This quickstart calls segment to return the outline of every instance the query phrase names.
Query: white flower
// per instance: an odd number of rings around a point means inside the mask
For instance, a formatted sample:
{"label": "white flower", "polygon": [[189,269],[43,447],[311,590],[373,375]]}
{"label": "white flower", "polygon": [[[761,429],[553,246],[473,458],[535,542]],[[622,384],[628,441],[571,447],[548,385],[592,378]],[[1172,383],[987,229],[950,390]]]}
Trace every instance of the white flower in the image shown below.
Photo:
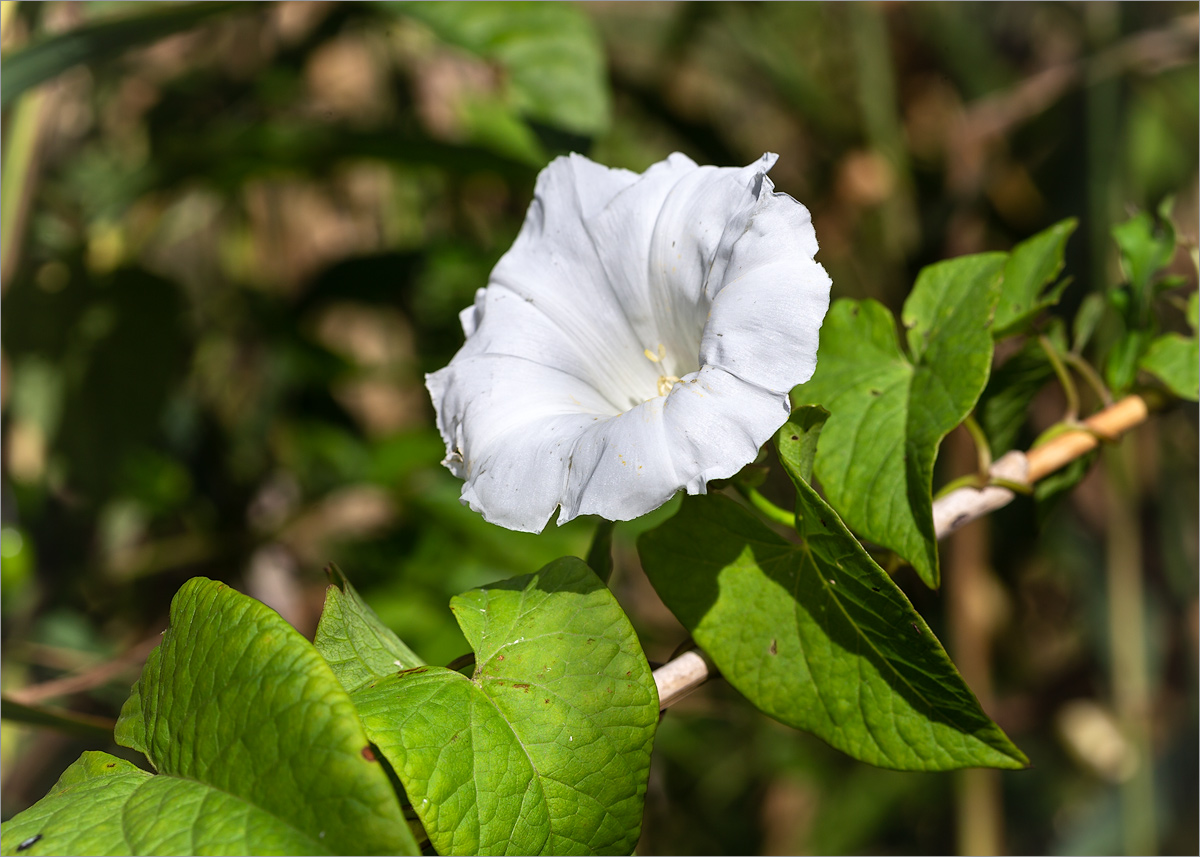
{"label": "white flower", "polygon": [[511,529],[540,532],[558,506],[560,525],[583,513],[627,521],[659,507],[679,489],[704,494],[707,481],[731,476],[756,457],[759,447],[788,419],[790,388],[809,379],[815,369],[819,329],[828,305],[830,278],[813,258],[818,248],[808,209],[785,194],[775,193],[766,174],[777,158],[770,153],[746,168],[700,167],[678,152],[640,174],[603,167],[579,155],[557,159],[541,172],[522,230],[461,319],[468,340],[447,367],[426,377],[448,456],[443,464],[465,481],[461,500],[490,521]]}

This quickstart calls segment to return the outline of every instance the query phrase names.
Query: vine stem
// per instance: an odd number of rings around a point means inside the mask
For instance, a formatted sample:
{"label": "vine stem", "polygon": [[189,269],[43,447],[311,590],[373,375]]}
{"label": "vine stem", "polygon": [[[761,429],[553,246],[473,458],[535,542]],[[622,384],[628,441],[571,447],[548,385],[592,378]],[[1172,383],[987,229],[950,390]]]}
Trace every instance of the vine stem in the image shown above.
{"label": "vine stem", "polygon": [[[1067,431],[1048,442],[1027,452],[1011,451],[993,463],[988,472],[992,477],[1024,485],[1031,485],[1096,448],[1103,439],[1115,439],[1145,421],[1150,411],[1147,401],[1139,395],[1130,395],[1090,417],[1077,429]],[[933,505],[936,537],[940,539],[969,522],[1007,505],[1015,495],[1012,490],[996,485],[980,488],[962,487],[938,499]],[[653,671],[660,700],[660,709],[667,709],[703,683],[716,675],[716,671],[708,657],[694,648]]]}

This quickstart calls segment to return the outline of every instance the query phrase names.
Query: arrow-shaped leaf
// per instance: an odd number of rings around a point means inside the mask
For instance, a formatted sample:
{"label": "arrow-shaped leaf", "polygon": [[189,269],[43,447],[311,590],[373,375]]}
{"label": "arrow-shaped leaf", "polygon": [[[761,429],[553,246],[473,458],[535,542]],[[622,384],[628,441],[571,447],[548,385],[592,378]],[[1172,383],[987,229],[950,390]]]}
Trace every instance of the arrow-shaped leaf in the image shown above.
{"label": "arrow-shaped leaf", "polygon": [[882,767],[904,770],[944,770],[972,766],[1023,768],[1028,760],[984,714],[929,628],[888,576],[876,565],[821,498],[801,480],[798,526],[805,542],[798,546],[780,537],[740,505],[720,495],[685,497],[679,514],[638,540],[642,563],[657,592],[720,669],[722,675],[761,711],[787,724],[810,732],[857,759]]}
{"label": "arrow-shaped leaf", "polygon": [[819,404],[831,413],[818,443],[815,470],[832,504],[858,533],[896,551],[911,563],[929,587],[939,585],[939,568],[932,516],[932,476],[934,460],[942,438],[970,413],[989,376],[993,347],[989,325],[1006,256],[1000,253],[955,258],[923,269],[906,303],[903,315],[911,359],[901,351],[891,313],[876,301],[839,300],[833,304],[823,324],[817,369],[812,379],[792,392],[796,404]]}

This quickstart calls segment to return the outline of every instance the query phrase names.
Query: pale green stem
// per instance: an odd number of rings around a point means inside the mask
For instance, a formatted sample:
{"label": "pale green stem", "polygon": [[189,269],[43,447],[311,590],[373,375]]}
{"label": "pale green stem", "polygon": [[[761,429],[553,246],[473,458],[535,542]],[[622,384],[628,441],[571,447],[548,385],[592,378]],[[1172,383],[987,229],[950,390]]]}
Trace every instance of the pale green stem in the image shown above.
{"label": "pale green stem", "polygon": [[1105,407],[1111,406],[1113,402],[1111,393],[1099,375],[1089,362],[1074,352],[1066,352],[1060,356],[1067,364],[1079,374],[1099,398]]}
{"label": "pale green stem", "polygon": [[986,482],[989,478],[989,472],[992,462],[992,457],[989,440],[973,414],[966,417],[963,424],[974,443],[977,462],[978,474],[981,481]]}
{"label": "pale green stem", "polygon": [[1077,423],[1080,405],[1077,389],[1057,350],[1047,336],[1040,335],[1038,339],[1064,391],[1067,401],[1067,413],[1064,419],[1069,423]]}
{"label": "pale green stem", "polygon": [[738,486],[740,493],[759,511],[769,519],[790,528],[794,528],[796,524],[795,514],[778,506],[768,499],[755,489]]}

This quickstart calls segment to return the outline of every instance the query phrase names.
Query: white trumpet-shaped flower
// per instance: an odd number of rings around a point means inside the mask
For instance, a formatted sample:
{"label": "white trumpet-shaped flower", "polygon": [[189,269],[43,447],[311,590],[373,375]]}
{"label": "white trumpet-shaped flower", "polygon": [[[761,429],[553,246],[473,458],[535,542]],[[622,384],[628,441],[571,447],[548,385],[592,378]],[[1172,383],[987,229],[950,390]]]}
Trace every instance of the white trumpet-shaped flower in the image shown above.
{"label": "white trumpet-shaped flower", "polygon": [[642,174],[607,168],[578,155],[556,159],[542,173],[519,236],[461,318],[467,341],[447,367],[426,377],[451,471],[465,481],[461,500],[490,521],[515,530],[540,532],[558,507],[560,525],[583,513],[627,521],[657,508],[679,490],[703,494],[708,481],[731,476],[756,457],[759,447],[788,419],[790,388],[809,379],[815,369],[819,329],[828,306],[830,278],[814,258],[818,246],[808,210],[786,194],[775,193],[766,174],[777,158],[769,153],[746,168],[701,167],[677,153]]}

